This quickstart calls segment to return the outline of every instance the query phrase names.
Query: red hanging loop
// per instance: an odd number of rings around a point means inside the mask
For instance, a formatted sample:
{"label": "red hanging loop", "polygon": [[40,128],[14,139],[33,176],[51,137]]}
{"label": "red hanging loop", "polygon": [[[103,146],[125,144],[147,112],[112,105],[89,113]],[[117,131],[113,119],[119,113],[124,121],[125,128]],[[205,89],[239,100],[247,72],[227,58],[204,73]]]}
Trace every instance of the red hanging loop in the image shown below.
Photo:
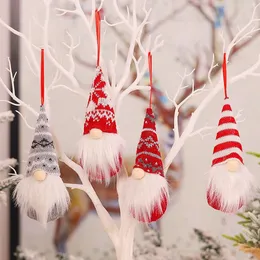
{"label": "red hanging loop", "polygon": [[97,45],[97,66],[99,66],[100,62],[100,19],[101,21],[100,17],[100,13],[97,9],[95,12],[96,29]]}
{"label": "red hanging loop", "polygon": [[44,82],[44,77],[45,79],[44,72],[44,49],[41,49],[41,75],[40,79],[41,91],[41,105],[45,104],[44,103],[44,87],[45,89]]}
{"label": "red hanging loop", "polygon": [[224,89],[225,100],[226,99],[228,99],[227,90],[227,66],[226,57],[226,53],[224,53],[223,62],[222,68],[223,72]]}
{"label": "red hanging loop", "polygon": [[152,78],[153,80],[152,71],[152,55],[150,51],[148,54],[148,65],[149,69],[150,81],[150,89],[151,87],[150,92],[150,97],[149,106],[151,109],[152,105],[152,99],[153,85]]}

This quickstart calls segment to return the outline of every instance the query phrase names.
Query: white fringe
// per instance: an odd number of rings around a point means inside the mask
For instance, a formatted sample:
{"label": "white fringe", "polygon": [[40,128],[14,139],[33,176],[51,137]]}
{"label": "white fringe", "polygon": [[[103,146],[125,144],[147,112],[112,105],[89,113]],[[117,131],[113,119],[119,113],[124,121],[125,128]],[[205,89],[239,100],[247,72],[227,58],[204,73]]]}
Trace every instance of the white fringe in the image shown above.
{"label": "white fringe", "polygon": [[124,140],[117,134],[103,133],[102,139],[92,139],[88,134],[83,136],[79,142],[77,158],[88,175],[91,182],[92,181],[104,182],[107,186],[110,182],[111,178],[119,172],[121,165],[119,160],[120,156],[122,159],[122,154],[124,146]]}
{"label": "white fringe", "polygon": [[[54,220],[60,217],[67,211],[70,201],[69,194],[62,180],[59,176],[48,175],[46,179],[41,182],[34,179],[34,177],[27,177],[21,180],[16,187],[14,193],[14,197],[18,206],[20,207],[23,212],[27,214],[31,217],[37,220],[45,227],[46,227],[47,222]],[[33,213],[36,217],[32,217]]]}
{"label": "white fringe", "polygon": [[214,199],[214,195],[220,203],[220,210],[224,212],[235,213],[238,211],[242,204],[244,205],[248,203],[252,198],[256,189],[254,177],[242,163],[240,166],[240,172],[228,172],[225,164],[216,165],[212,167],[209,173],[208,194],[211,200]]}
{"label": "white fringe", "polygon": [[167,180],[163,177],[157,174],[152,174],[146,173],[145,177],[141,180],[137,180],[132,177],[127,178],[121,186],[120,184],[120,194],[122,197],[122,201],[125,209],[129,210],[136,219],[143,219],[147,222],[150,222],[151,214],[154,208],[157,207],[163,216],[161,205],[161,201],[166,197],[169,201],[169,192]]}

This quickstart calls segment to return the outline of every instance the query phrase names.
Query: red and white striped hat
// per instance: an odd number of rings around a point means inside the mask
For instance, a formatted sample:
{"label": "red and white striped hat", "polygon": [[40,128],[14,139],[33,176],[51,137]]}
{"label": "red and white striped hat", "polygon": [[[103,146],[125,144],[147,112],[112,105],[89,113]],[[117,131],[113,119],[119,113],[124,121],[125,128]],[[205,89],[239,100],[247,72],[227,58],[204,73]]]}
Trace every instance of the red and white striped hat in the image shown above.
{"label": "red and white striped hat", "polygon": [[231,159],[235,159],[239,161],[243,164],[243,160],[242,155],[243,151],[242,146],[240,140],[240,136],[237,127],[236,121],[233,115],[231,106],[228,99],[229,98],[225,99],[225,103],[222,108],[221,117],[218,124],[216,139],[216,143],[213,151],[213,155],[212,166],[219,164],[225,163],[227,161]]}

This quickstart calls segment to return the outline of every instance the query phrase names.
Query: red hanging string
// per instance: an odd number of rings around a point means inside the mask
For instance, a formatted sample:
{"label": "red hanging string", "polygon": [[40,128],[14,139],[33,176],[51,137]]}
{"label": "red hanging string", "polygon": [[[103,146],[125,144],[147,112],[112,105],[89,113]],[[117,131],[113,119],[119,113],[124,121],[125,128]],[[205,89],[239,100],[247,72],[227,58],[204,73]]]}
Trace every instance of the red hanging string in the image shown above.
{"label": "red hanging string", "polygon": [[41,49],[41,75],[40,79],[41,91],[41,105],[45,104],[44,103],[44,49]]}
{"label": "red hanging string", "polygon": [[224,91],[225,99],[228,99],[227,90],[227,66],[226,57],[226,53],[224,53],[223,62],[222,71],[223,69],[223,75],[224,87]]}
{"label": "red hanging string", "polygon": [[151,87],[150,92],[150,97],[149,106],[151,109],[152,105],[152,98],[153,86],[152,77],[153,79],[152,72],[152,55],[150,51],[148,54],[148,65],[149,69],[150,81],[150,89]]}
{"label": "red hanging string", "polygon": [[100,13],[97,9],[95,12],[96,28],[97,45],[97,66],[99,66],[100,62]]}

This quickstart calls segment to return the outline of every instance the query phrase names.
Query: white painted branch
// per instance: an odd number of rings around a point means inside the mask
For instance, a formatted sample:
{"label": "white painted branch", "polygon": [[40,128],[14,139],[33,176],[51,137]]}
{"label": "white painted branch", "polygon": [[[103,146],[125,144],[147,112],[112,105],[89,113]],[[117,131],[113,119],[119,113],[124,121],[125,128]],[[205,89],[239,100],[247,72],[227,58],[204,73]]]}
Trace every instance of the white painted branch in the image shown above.
{"label": "white painted branch", "polygon": [[226,53],[227,57],[229,57],[231,51],[234,46],[239,42],[244,39],[251,36],[249,35],[259,30],[259,28],[255,29],[254,28],[250,30],[250,32],[245,33],[250,27],[253,23],[258,22],[260,21],[260,18],[255,18],[256,12],[258,8],[260,5],[260,3],[258,3],[254,8],[251,18],[247,24],[241,29],[238,32],[234,37],[233,39],[227,48]]}
{"label": "white painted branch", "polygon": [[[69,53],[70,61],[72,66],[70,70],[71,71],[66,70],[53,56],[50,51],[49,44],[48,29],[49,25],[50,11],[50,1],[46,1],[45,3],[46,11],[44,24],[43,28],[45,53],[47,54],[47,56],[53,64],[64,76],[70,80],[73,86],[73,92],[79,93],[80,95],[85,96],[86,100],[88,98],[88,94],[82,89],[81,89],[77,80],[74,76],[74,62],[72,56],[72,52],[77,46],[76,44],[74,47],[72,37],[70,38],[72,46],[71,44],[69,48],[70,49]],[[66,88],[69,89],[71,88]]]}
{"label": "white painted branch", "polygon": [[144,90],[148,91],[150,90],[150,86],[139,86],[134,85],[130,86],[123,91],[120,95],[117,101],[116,107],[116,111],[120,111],[120,110],[122,103],[123,99],[132,92],[138,90]]}
{"label": "white painted branch", "polygon": [[1,161],[0,162],[0,172],[5,170],[11,166],[15,166],[17,164],[17,160],[13,158],[11,158]]}
{"label": "white painted branch", "polygon": [[16,35],[22,39],[23,39],[30,54],[32,59],[32,61],[36,70],[38,75],[39,75],[39,66],[36,58],[35,57],[32,46],[32,44],[24,34],[18,31],[11,27],[0,18],[0,24],[1,24],[7,29],[11,32]]}

